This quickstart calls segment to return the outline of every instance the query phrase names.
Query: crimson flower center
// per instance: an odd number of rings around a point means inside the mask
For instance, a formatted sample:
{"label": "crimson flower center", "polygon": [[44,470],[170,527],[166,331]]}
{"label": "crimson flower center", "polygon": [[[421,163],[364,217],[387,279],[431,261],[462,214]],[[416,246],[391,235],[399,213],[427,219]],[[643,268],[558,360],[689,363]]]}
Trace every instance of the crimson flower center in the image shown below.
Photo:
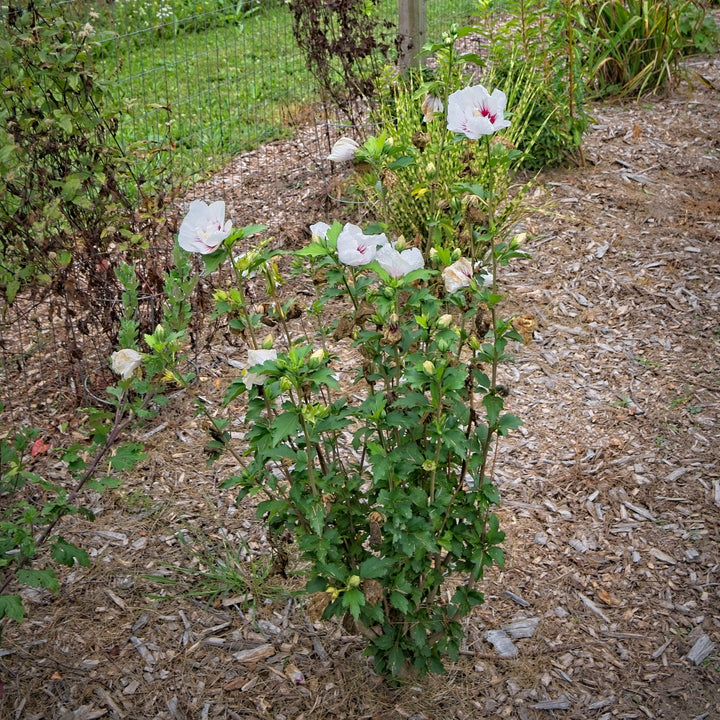
{"label": "crimson flower center", "polygon": [[474,114],[477,116],[485,117],[489,119],[489,120],[493,125],[496,121],[497,115],[485,106],[480,107],[475,109]]}

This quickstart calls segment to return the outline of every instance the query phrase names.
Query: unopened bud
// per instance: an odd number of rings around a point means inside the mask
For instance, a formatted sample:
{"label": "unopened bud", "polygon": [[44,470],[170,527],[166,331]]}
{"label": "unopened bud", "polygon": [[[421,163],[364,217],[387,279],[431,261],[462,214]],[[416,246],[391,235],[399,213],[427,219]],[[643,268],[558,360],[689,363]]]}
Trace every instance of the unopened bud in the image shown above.
{"label": "unopened bud", "polygon": [[347,585],[348,583],[348,587],[352,588],[356,588],[360,586],[361,578],[357,575],[352,575],[349,579]]}
{"label": "unopened bud", "polygon": [[516,235],[511,241],[510,246],[513,248],[517,248],[523,245],[527,239],[527,232],[521,232]]}
{"label": "unopened bud", "polygon": [[442,329],[448,328],[452,323],[453,318],[451,314],[448,313],[443,315],[439,318],[437,322],[437,326]]}
{"label": "unopened bud", "polygon": [[468,345],[472,350],[477,351],[480,349],[481,345],[479,340],[477,336],[473,334],[468,339]]}
{"label": "unopened bud", "polygon": [[399,252],[401,252],[406,249],[407,244],[405,238],[401,235],[394,244],[395,249]]}
{"label": "unopened bud", "polygon": [[451,255],[451,261],[454,262],[458,260],[459,260],[462,255],[462,251],[460,248],[456,248],[452,250]]}
{"label": "unopened bud", "polygon": [[282,377],[279,382],[280,388],[282,392],[289,392],[292,387],[292,383],[288,377]]}
{"label": "unopened bud", "polygon": [[435,373],[435,367],[433,362],[429,360],[424,361],[422,366],[424,371],[428,376],[433,377]]}
{"label": "unopened bud", "polygon": [[274,341],[273,336],[269,334],[262,340],[261,347],[262,349],[269,350],[273,348]]}
{"label": "unopened bud", "polygon": [[325,358],[325,354],[323,349],[317,349],[309,356],[308,361],[308,366],[312,369],[317,368]]}
{"label": "unopened bud", "polygon": [[431,178],[435,177],[437,171],[436,168],[435,164],[432,162],[428,162],[425,169],[427,177]]}

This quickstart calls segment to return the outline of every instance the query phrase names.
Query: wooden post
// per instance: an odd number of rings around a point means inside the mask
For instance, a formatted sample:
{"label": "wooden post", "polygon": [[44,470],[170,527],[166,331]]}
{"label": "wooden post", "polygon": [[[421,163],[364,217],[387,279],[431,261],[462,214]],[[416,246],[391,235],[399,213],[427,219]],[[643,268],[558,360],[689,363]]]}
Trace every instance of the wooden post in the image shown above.
{"label": "wooden post", "polygon": [[404,74],[410,68],[419,64],[418,56],[426,41],[427,29],[426,0],[398,0],[398,19],[399,53],[398,63],[400,71]]}

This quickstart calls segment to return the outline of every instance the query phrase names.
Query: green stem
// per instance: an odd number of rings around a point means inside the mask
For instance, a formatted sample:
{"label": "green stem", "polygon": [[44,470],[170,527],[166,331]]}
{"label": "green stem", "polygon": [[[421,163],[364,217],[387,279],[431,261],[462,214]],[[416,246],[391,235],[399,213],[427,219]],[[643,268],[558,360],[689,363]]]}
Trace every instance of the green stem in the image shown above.
{"label": "green stem", "polygon": [[246,326],[248,331],[253,349],[258,349],[260,346],[257,341],[252,322],[252,316],[248,312],[247,300],[243,288],[242,278],[235,264],[235,262],[232,256],[232,246],[229,250],[230,256],[230,265],[233,271],[235,278],[236,286],[241,297],[242,307],[242,313],[245,319]]}

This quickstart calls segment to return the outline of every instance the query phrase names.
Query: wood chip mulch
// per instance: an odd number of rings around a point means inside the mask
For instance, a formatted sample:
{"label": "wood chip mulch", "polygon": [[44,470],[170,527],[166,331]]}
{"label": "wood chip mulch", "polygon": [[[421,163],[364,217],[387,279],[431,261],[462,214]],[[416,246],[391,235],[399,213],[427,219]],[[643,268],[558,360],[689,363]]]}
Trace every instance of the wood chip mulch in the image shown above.
{"label": "wood chip mulch", "polygon": [[[93,565],[64,574],[59,594],[26,590],[27,620],[4,625],[0,655],[0,717],[27,720],[270,718],[275,720],[536,718],[710,720],[720,715],[720,57],[695,57],[686,64],[694,81],[665,97],[593,107],[594,123],[584,147],[586,166],[543,172],[531,197],[538,210],[525,220],[530,257],[506,273],[505,312],[525,316],[533,332],[529,344],[515,347],[516,360],[503,368],[509,409],[526,424],[501,445],[494,472],[502,494],[501,523],[507,533],[505,569],[491,571],[484,585],[487,601],[468,621],[464,652],[443,677],[412,678],[395,688],[374,675],[359,640],[334,623],[312,623],[299,598],[288,594],[298,583],[262,573],[270,561],[268,540],[249,503],[236,506],[232,495],[217,488],[233,467],[227,460],[207,468],[202,455],[203,432],[187,398],[179,397],[151,426],[137,430],[149,456],[118,493],[89,497],[97,521],[69,520],[62,532],[92,552]],[[235,223],[267,222],[278,243],[290,247],[307,242],[309,223],[332,220],[340,210],[326,200],[322,142],[309,130],[292,142],[275,144],[237,159],[212,185],[197,189],[197,197],[224,197]],[[199,394],[217,397],[235,351],[219,334],[200,357]],[[217,564],[255,582],[239,583],[211,602],[198,593]],[[288,170],[267,187],[270,167]],[[232,430],[242,434],[241,417]]]}

